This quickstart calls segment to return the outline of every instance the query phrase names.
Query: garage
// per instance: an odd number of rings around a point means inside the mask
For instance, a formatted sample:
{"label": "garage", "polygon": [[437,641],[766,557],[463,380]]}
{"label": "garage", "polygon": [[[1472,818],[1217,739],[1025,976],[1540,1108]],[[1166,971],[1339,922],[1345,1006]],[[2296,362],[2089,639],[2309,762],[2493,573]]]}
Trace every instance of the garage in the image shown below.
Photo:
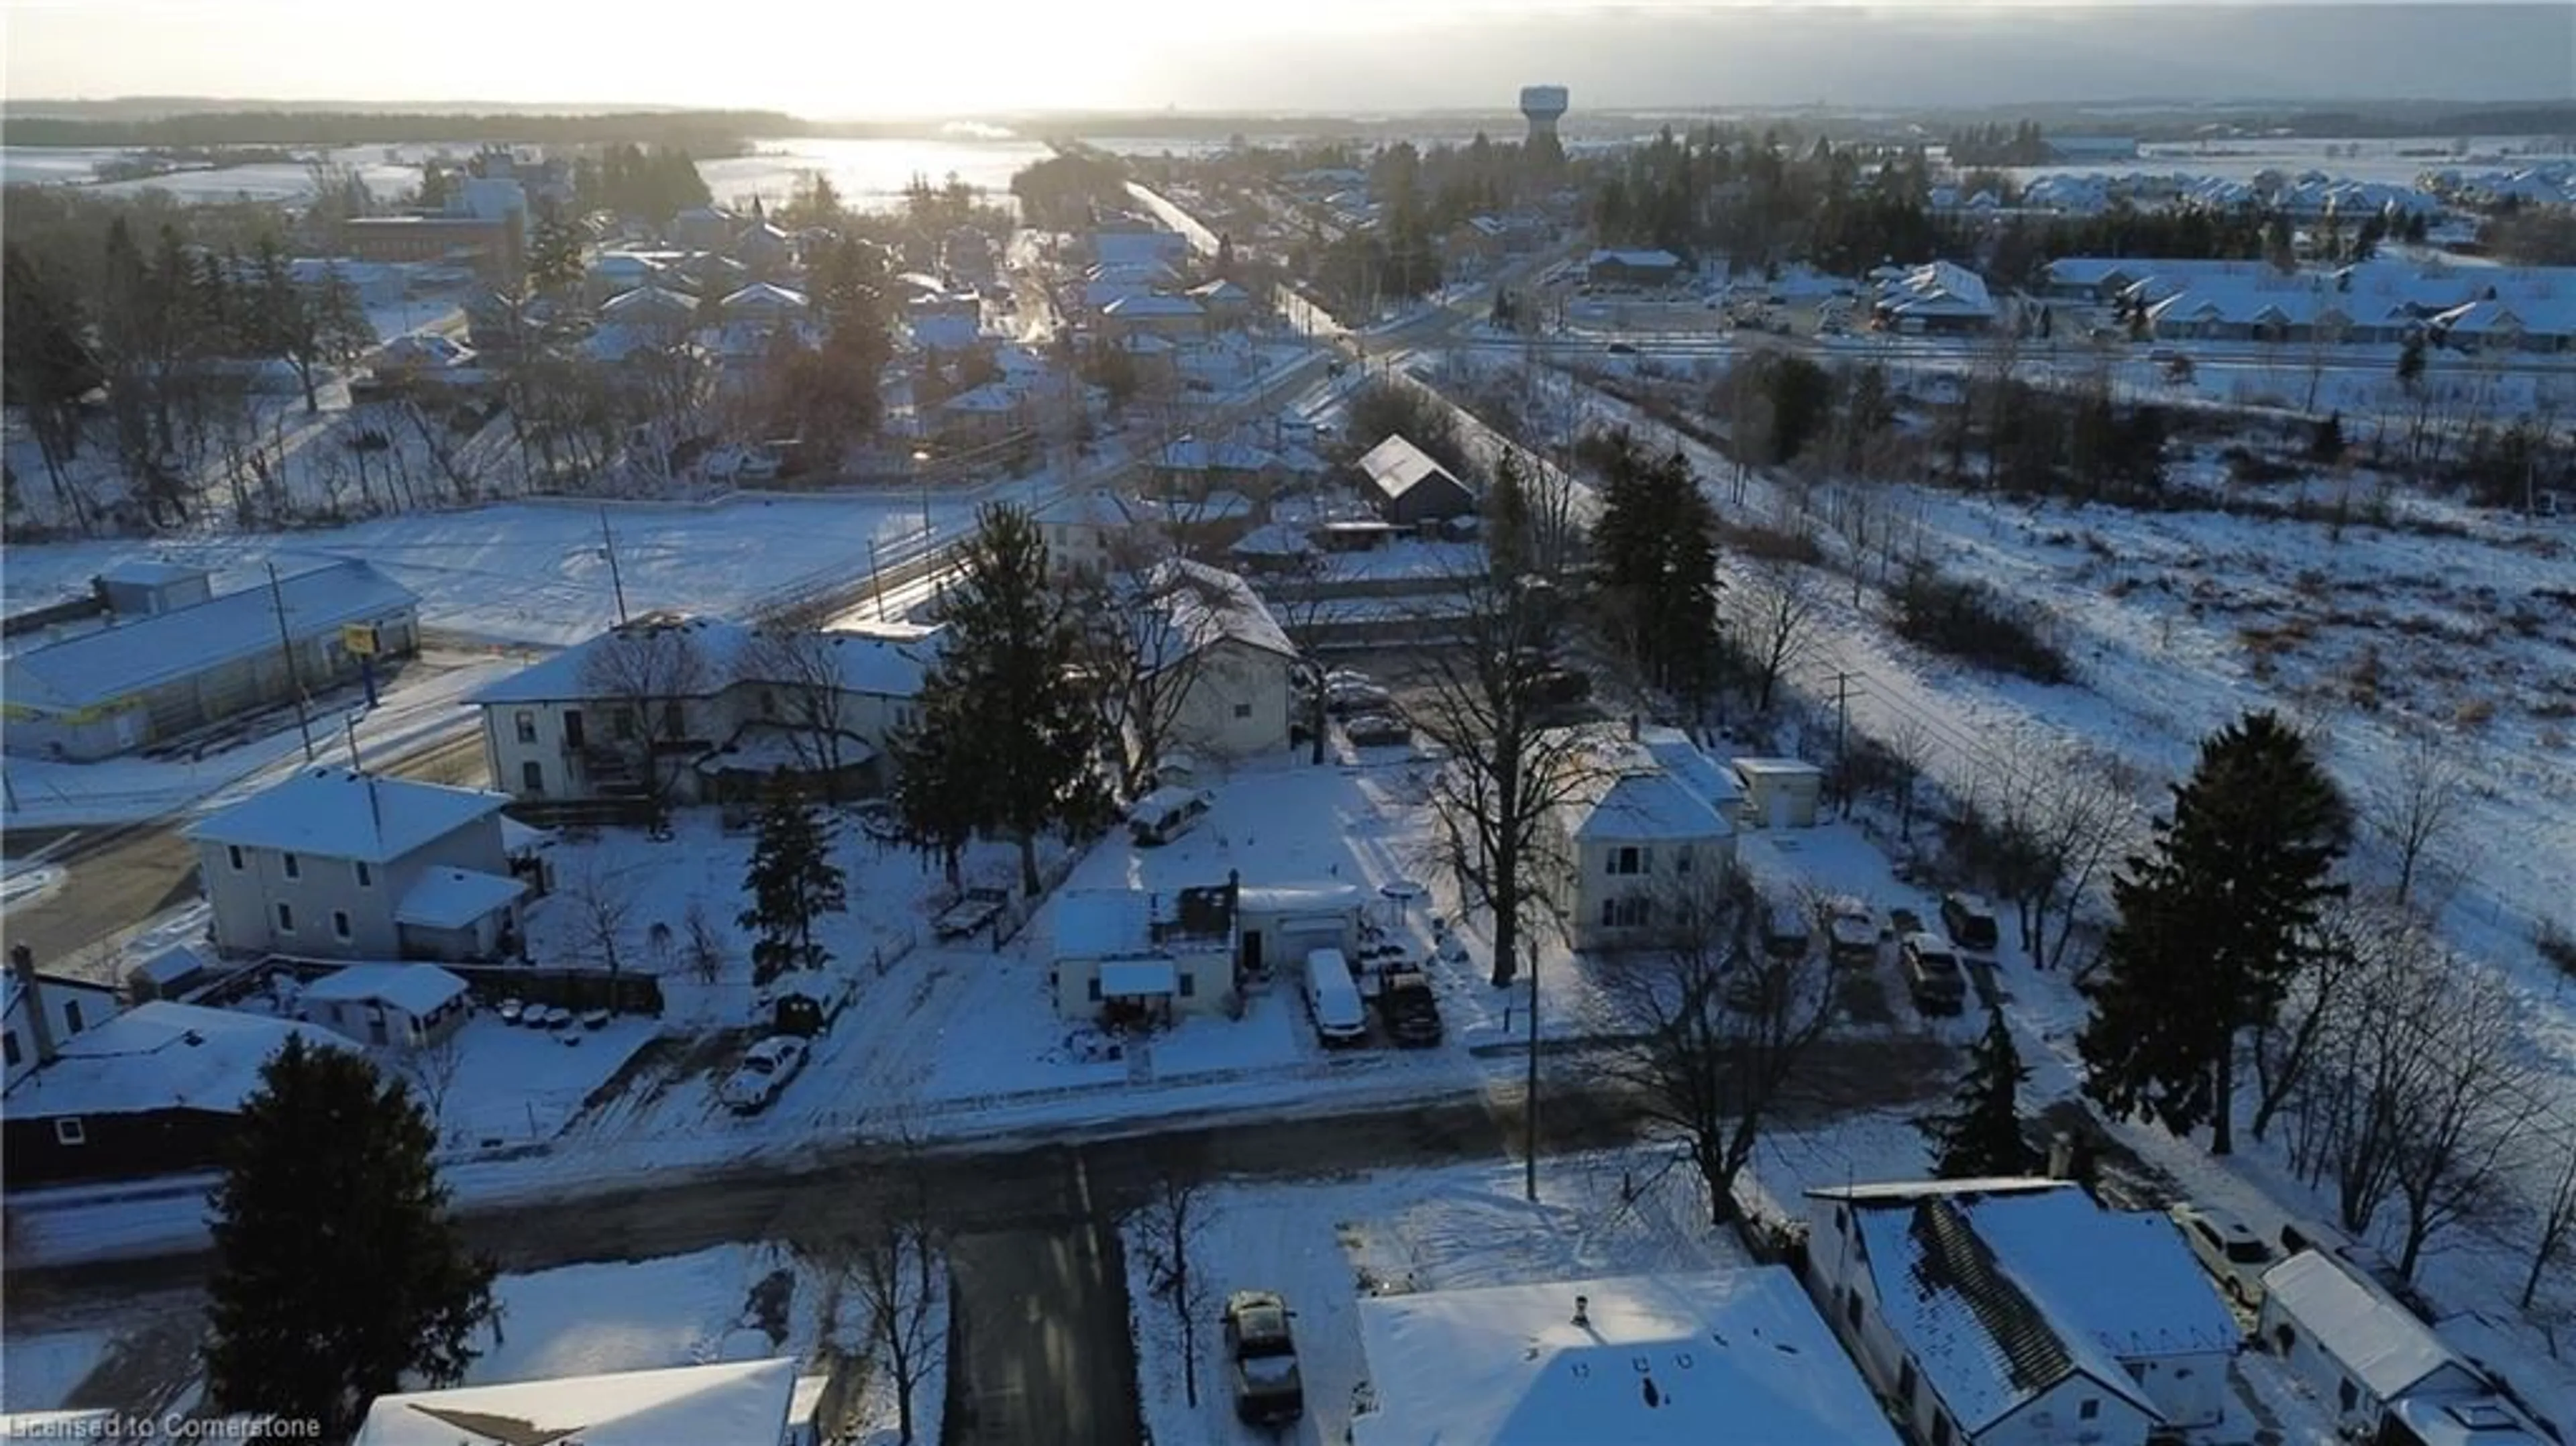
{"label": "garage", "polygon": [[1359,920],[1364,897],[1357,885],[1322,884],[1318,885],[1244,886],[1239,888],[1237,912],[1242,966],[1248,973],[1269,970],[1300,961],[1314,948],[1334,948],[1348,952],[1356,949]]}

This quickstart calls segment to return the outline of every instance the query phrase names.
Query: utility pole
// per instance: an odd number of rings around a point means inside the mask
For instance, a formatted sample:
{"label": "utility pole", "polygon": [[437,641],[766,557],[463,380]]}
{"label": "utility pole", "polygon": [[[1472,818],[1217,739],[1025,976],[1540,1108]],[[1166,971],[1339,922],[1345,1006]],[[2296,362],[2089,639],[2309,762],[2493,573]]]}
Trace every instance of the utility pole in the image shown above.
{"label": "utility pole", "polygon": [[622,587],[622,579],[614,547],[614,542],[606,511],[603,505],[599,510],[599,517],[603,539],[603,552],[611,573],[618,624],[623,627],[628,621],[627,607]]}
{"label": "utility pole", "polygon": [[1841,814],[1848,818],[1852,790],[1849,772],[1848,733],[1848,682],[1857,674],[1838,670],[1834,675],[1837,697],[1837,789]]}
{"label": "utility pole", "polygon": [[353,774],[363,772],[360,750],[355,730],[357,715],[352,713],[344,716],[344,728],[350,763],[350,768]]}
{"label": "utility pole", "polygon": [[305,760],[309,763],[315,759],[315,746],[310,727],[306,698],[297,666],[283,602],[282,588],[275,562],[269,562],[266,567],[288,683],[294,698],[297,719]]}
{"label": "utility pole", "polygon": [[1537,1162],[1539,1152],[1538,1121],[1539,1082],[1539,1015],[1538,962],[1535,951],[1530,951],[1527,961],[1529,978],[1528,1039],[1524,1109],[1525,1131],[1525,1200],[1534,1204],[1538,1199]]}

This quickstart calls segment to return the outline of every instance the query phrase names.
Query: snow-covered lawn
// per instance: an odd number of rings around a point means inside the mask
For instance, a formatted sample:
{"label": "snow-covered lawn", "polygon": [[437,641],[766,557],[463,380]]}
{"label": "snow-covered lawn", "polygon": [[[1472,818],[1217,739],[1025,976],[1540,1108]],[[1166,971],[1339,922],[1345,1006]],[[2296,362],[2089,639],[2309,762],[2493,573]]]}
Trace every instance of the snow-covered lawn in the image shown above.
{"label": "snow-covered lawn", "polygon": [[[1367,1374],[1359,1339],[1358,1302],[1367,1295],[1640,1273],[1692,1271],[1744,1262],[1731,1237],[1710,1228],[1703,1200],[1686,1170],[1658,1174],[1659,1154],[1640,1152],[1547,1158],[1541,1162],[1539,1202],[1524,1201],[1521,1166],[1509,1162],[1375,1173],[1354,1180],[1208,1186],[1200,1205],[1207,1226],[1194,1259],[1212,1306],[1198,1324],[1199,1406],[1191,1410],[1183,1389],[1180,1333],[1167,1298],[1155,1295],[1136,1216],[1124,1223],[1125,1252],[1145,1419],[1156,1441],[1340,1443]],[[1295,1313],[1293,1328],[1305,1389],[1306,1415],[1281,1437],[1242,1426],[1234,1418],[1217,1312],[1227,1294],[1238,1289],[1276,1290]],[[1641,1184],[1637,1200],[1621,1203],[1623,1180]]]}
{"label": "snow-covered lawn", "polygon": [[9,1334],[0,1338],[0,1414],[59,1409],[87,1376],[104,1360],[114,1339],[114,1332],[104,1328],[59,1331],[33,1335]]}

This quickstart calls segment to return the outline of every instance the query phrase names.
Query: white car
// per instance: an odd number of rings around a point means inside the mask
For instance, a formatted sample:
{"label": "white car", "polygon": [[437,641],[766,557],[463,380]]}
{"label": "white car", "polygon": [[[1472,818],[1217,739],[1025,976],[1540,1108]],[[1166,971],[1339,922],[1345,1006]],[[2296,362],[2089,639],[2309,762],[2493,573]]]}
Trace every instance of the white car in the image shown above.
{"label": "white car", "polygon": [[2260,1305],[2263,1295],[2262,1276],[2280,1257],[2242,1218],[2222,1209],[2186,1203],[2172,1206],[2169,1213],[2193,1254],[2235,1301],[2249,1308]]}
{"label": "white car", "polygon": [[1826,900],[1824,910],[1830,957],[1836,962],[1866,964],[1876,962],[1881,929],[1867,902],[1851,896],[1840,896]]}
{"label": "white car", "polygon": [[755,1113],[771,1104],[808,1061],[807,1042],[791,1035],[771,1036],[752,1046],[735,1072],[726,1079],[718,1091],[721,1101],[738,1114]]}

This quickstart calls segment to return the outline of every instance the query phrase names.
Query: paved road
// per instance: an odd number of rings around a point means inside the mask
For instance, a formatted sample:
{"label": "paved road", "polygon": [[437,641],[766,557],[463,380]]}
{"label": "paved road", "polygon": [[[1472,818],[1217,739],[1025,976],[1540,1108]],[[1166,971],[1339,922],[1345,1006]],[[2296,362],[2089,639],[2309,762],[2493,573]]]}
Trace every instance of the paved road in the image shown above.
{"label": "paved road", "polygon": [[1073,1446],[1139,1441],[1141,1435],[1124,1266],[1118,1232],[1111,1223],[1092,1221],[1053,1230],[988,1233],[960,1238],[950,1251],[954,1321],[943,1438],[945,1446]]}

